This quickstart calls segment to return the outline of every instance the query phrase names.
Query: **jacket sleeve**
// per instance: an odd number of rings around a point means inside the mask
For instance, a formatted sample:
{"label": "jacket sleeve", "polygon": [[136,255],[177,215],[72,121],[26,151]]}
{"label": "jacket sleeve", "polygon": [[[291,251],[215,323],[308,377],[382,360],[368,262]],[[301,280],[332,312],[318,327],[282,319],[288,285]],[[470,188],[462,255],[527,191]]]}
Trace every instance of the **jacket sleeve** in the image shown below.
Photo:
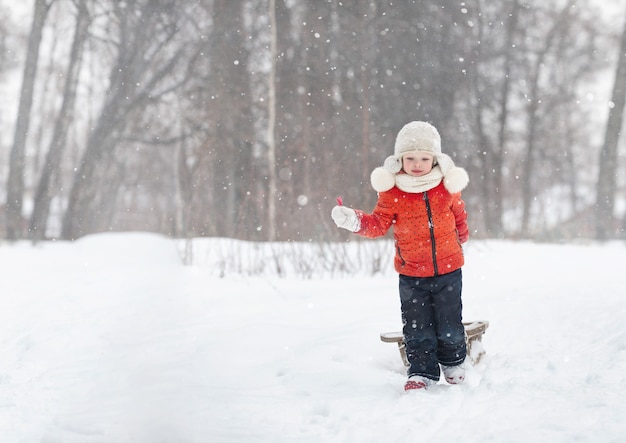
{"label": "jacket sleeve", "polygon": [[467,214],[465,210],[465,205],[460,193],[453,195],[451,209],[455,217],[456,227],[460,243],[464,243],[468,241],[469,237],[469,230],[467,222]]}
{"label": "jacket sleeve", "polygon": [[360,221],[360,229],[355,233],[370,238],[374,238],[384,236],[390,228],[395,218],[395,213],[393,213],[391,202],[389,196],[382,192],[379,196],[377,203],[372,213],[368,214],[360,210],[355,210]]}

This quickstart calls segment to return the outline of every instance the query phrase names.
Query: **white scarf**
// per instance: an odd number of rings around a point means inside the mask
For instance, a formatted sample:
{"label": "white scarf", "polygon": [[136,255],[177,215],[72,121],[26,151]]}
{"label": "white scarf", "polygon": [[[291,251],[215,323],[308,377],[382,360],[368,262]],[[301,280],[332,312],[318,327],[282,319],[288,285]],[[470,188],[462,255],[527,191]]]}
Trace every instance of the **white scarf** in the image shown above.
{"label": "white scarf", "polygon": [[395,185],[401,190],[408,193],[419,193],[427,191],[437,186],[443,178],[443,174],[438,164],[430,172],[422,176],[418,176],[418,177],[400,173],[395,175]]}

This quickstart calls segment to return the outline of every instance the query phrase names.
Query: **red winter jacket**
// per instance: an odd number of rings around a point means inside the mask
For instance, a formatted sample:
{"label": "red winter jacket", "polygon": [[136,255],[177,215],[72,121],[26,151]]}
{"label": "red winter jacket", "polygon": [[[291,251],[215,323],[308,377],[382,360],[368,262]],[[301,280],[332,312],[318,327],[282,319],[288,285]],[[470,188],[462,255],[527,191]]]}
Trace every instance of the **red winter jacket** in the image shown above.
{"label": "red winter jacket", "polygon": [[383,236],[393,224],[396,254],[394,261],[395,270],[400,274],[417,277],[428,277],[450,273],[462,267],[464,260],[461,244],[467,241],[469,236],[465,206],[460,194],[449,194],[442,182],[433,189],[419,193],[408,193],[394,187],[388,191],[380,193],[377,204],[372,214],[367,214],[360,210],[356,211],[360,219],[360,229],[356,233],[371,238]]}

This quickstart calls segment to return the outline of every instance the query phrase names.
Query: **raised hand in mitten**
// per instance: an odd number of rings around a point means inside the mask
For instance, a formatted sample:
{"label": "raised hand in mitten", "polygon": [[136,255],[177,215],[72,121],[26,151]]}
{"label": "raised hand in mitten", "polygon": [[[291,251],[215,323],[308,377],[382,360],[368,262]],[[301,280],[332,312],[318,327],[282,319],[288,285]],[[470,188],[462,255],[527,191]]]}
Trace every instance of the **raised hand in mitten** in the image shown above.
{"label": "raised hand in mitten", "polygon": [[336,205],[332,210],[331,215],[334,221],[338,227],[354,232],[358,231],[360,227],[360,221],[356,213],[353,209],[344,206]]}

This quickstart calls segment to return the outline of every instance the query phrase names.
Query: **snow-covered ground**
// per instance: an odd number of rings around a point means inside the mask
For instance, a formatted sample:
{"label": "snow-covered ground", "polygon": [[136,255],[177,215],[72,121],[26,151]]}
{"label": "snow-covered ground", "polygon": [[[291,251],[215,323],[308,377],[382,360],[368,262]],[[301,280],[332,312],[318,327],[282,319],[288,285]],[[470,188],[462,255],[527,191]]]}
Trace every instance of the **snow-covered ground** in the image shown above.
{"label": "snow-covered ground", "polygon": [[620,442],[626,440],[626,246],[622,243],[574,245],[555,245],[474,240],[467,245],[464,278],[465,320],[490,320],[490,327],[484,338],[485,359],[469,372],[466,385],[452,386],[442,383],[428,392],[404,393],[404,370],[395,345],[381,342],[378,333],[400,329],[397,277],[391,271],[383,276],[309,279],[218,275],[208,266],[182,266],[175,241],[148,234],[104,234],[85,238],[73,243],[0,245],[0,264],[4,272],[0,284],[0,441],[14,443],[367,442]]}

